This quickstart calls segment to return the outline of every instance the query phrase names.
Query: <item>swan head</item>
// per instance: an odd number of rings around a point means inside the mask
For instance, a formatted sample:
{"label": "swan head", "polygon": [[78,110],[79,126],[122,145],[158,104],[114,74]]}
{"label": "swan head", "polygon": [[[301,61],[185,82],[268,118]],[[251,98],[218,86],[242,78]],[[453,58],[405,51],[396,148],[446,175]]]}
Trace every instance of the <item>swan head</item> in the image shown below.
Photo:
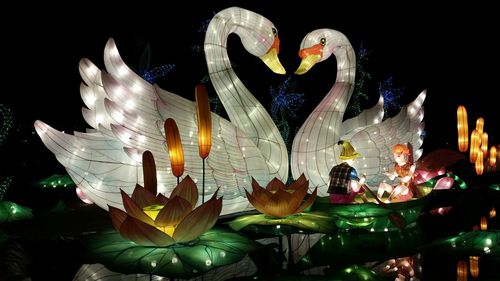
{"label": "swan head", "polygon": [[278,57],[280,42],[277,29],[271,21],[259,14],[239,7],[232,7],[221,11],[215,15],[208,26],[205,41],[205,52],[208,54],[213,46],[226,46],[228,35],[233,33],[239,36],[242,43],[247,52],[259,58],[274,72],[278,74],[285,74],[286,72]]}
{"label": "swan head", "polygon": [[345,35],[333,29],[317,29],[307,34],[302,41],[300,46],[299,55],[301,62],[295,73],[300,75],[305,73],[311,69],[316,63],[321,62],[329,58],[333,54],[344,48],[351,48],[351,44]]}
{"label": "swan head", "polygon": [[258,57],[274,72],[278,74],[286,74],[286,72],[284,68],[279,60],[278,56],[279,52],[279,46],[280,42],[277,31],[273,26],[272,30],[274,39],[273,43],[266,53]]}

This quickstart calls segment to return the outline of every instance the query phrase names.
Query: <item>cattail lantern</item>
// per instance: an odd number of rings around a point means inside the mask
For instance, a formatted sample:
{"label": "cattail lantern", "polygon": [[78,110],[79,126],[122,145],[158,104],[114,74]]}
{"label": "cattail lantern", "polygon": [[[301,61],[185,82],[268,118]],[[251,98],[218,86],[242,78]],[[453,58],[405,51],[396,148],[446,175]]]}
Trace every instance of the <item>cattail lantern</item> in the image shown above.
{"label": "cattail lantern", "polygon": [[482,150],[479,149],[477,154],[477,158],[475,164],[475,170],[477,175],[482,175],[484,170],[484,160]]}
{"label": "cattail lantern", "polygon": [[171,118],[169,118],[165,121],[164,126],[166,137],[167,146],[171,163],[171,167],[173,175],[177,177],[179,182],[179,177],[183,174],[184,170],[184,158],[181,140],[178,128],[176,122]]}
{"label": "cattail lantern", "polygon": [[469,142],[468,137],[468,123],[467,112],[464,106],[460,105],[457,110],[457,121],[458,139],[458,143],[459,151],[462,152],[466,152],[468,148]]}
{"label": "cattail lantern", "polygon": [[477,158],[478,152],[480,149],[480,136],[477,130],[476,129],[472,131],[471,135],[470,154],[470,163],[475,163]]}
{"label": "cattail lantern", "polygon": [[480,136],[483,132],[484,126],[484,119],[481,117],[476,120],[476,129],[478,132]]}
{"label": "cattail lantern", "polygon": [[211,147],[211,116],[210,105],[208,95],[206,88],[202,84],[198,84],[195,88],[196,109],[198,125],[198,138],[199,154],[202,159],[203,164],[202,169],[203,174],[202,179],[202,201],[204,204],[205,188],[205,158],[209,155]]}
{"label": "cattail lantern", "polygon": [[491,167],[495,167],[496,164],[497,150],[495,146],[491,146],[489,153],[489,164]]}
{"label": "cattail lantern", "polygon": [[200,84],[195,87],[195,93],[197,118],[198,124],[198,138],[199,154],[202,159],[205,159],[209,155],[211,147],[211,117],[210,104],[207,91],[204,85]]}
{"label": "cattail lantern", "polygon": [[481,144],[480,148],[483,154],[484,158],[486,158],[488,151],[488,134],[485,132],[483,132],[481,138]]}

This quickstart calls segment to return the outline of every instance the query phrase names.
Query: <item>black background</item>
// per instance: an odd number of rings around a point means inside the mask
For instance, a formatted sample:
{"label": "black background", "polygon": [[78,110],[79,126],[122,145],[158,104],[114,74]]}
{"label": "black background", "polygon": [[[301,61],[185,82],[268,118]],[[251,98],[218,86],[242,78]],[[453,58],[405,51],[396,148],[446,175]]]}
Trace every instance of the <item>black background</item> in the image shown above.
{"label": "black background", "polygon": [[[213,1],[202,4],[182,2],[174,9],[169,2],[160,3],[112,4],[77,2],[61,5],[19,3],[2,7],[2,40],[4,44],[0,103],[4,103],[14,111],[16,122],[6,144],[2,146],[2,175],[16,175],[16,185],[25,185],[24,181],[40,179],[64,170],[34,132],[33,121],[41,120],[59,130],[67,132],[84,131],[87,127],[81,115],[82,103],[79,92],[80,77],[78,71],[78,61],[85,56],[102,69],[104,45],[109,38],[114,38],[124,61],[134,69],[138,68],[141,53],[148,42],[152,50],[151,67],[172,63],[177,67],[168,76],[157,81],[162,88],[194,100],[194,87],[207,72],[203,53],[193,51],[193,46],[202,45],[204,34],[198,31],[204,21],[223,8],[237,6],[250,9],[265,16],[275,24],[279,31],[281,46],[280,58],[288,73],[293,73],[300,61],[297,54],[303,36],[314,29],[327,27],[342,31],[349,39],[357,52],[362,42],[371,53],[366,68],[373,77],[368,108],[378,100],[377,83],[392,76],[396,85],[405,88],[402,104],[410,102],[424,89],[428,90],[425,106],[426,137],[424,143],[424,154],[438,148],[456,149],[456,107],[462,104],[466,106],[469,114],[469,128],[473,128],[478,117],[485,118],[485,130],[490,136],[489,144],[498,144],[498,75],[498,47],[494,44],[498,30],[494,24],[494,8],[485,5],[469,6],[456,4],[440,7],[422,2],[401,5],[306,1],[301,3],[270,1]],[[277,86],[285,78],[269,72],[264,65],[245,51],[234,36],[229,43],[229,56],[237,66],[237,74],[262,103],[270,108],[269,85]],[[331,59],[314,67],[307,75],[296,77],[297,91],[304,93],[306,99],[299,114],[298,127],[333,84],[335,77],[335,60]]]}

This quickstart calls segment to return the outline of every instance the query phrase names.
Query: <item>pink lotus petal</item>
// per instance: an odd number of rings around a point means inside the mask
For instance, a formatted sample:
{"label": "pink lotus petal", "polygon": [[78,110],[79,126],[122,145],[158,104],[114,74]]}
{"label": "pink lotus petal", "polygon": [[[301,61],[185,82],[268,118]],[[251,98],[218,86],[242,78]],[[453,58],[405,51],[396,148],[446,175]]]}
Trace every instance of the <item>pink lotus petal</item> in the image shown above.
{"label": "pink lotus petal", "polygon": [[177,195],[178,196],[185,199],[186,200],[191,203],[193,209],[195,207],[198,200],[199,195],[198,194],[198,190],[196,185],[189,175],[187,175],[174,189],[171,193],[170,198],[171,198]]}
{"label": "pink lotus petal", "polygon": [[153,205],[162,205],[160,200],[153,194],[148,190],[144,188],[141,185],[137,184],[134,190],[131,198],[141,209],[148,206]]}
{"label": "pink lotus petal", "polygon": [[435,190],[446,189],[450,189],[453,185],[455,180],[450,177],[442,177],[444,178],[440,178],[436,183],[433,189]]}
{"label": "pink lotus petal", "polygon": [[184,199],[178,196],[174,196],[161,210],[158,214],[155,220],[155,224],[158,226],[175,226],[188,214],[192,211],[191,203]]}
{"label": "pink lotus petal", "polygon": [[148,224],[154,226],[154,222],[128,195],[122,190],[120,190],[122,196],[123,204],[128,215],[131,216]]}
{"label": "pink lotus petal", "polygon": [[128,216],[122,224],[120,228],[119,232],[123,237],[127,239],[135,242],[138,244],[146,246],[167,246],[175,243],[175,241],[169,236],[163,232],[152,226],[143,222],[132,217]]}
{"label": "pink lotus petal", "polygon": [[216,198],[217,192],[206,202],[198,207],[185,217],[179,224],[175,230],[173,235],[175,240],[178,242],[187,242],[192,240],[196,238],[214,226],[222,209],[222,197],[218,199]]}
{"label": "pink lotus petal", "polygon": [[127,217],[128,215],[123,211],[119,209],[108,205],[109,210],[109,214],[112,222],[113,227],[118,231],[119,231],[121,226]]}

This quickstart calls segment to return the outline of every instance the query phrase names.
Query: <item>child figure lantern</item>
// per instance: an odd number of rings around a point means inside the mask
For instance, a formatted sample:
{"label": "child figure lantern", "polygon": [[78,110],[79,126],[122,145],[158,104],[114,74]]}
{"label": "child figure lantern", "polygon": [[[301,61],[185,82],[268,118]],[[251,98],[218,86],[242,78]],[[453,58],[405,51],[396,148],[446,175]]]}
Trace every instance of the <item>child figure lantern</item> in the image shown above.
{"label": "child figure lantern", "polygon": [[397,176],[399,182],[394,186],[384,182],[380,184],[377,195],[381,199],[386,191],[389,195],[387,202],[399,202],[406,201],[412,198],[414,194],[413,192],[412,179],[416,166],[413,162],[412,147],[404,144],[396,144],[393,148],[393,154],[395,163],[393,171],[384,173],[390,180],[394,180]]}
{"label": "child figure lantern", "polygon": [[329,174],[330,179],[329,184],[328,193],[330,193],[330,203],[351,203],[357,194],[363,192],[364,188],[363,186],[366,179],[364,174],[361,179],[358,176],[356,169],[352,167],[354,160],[361,156],[348,141],[341,140],[337,144],[343,146],[339,157],[342,161],[342,163],[333,167]]}

